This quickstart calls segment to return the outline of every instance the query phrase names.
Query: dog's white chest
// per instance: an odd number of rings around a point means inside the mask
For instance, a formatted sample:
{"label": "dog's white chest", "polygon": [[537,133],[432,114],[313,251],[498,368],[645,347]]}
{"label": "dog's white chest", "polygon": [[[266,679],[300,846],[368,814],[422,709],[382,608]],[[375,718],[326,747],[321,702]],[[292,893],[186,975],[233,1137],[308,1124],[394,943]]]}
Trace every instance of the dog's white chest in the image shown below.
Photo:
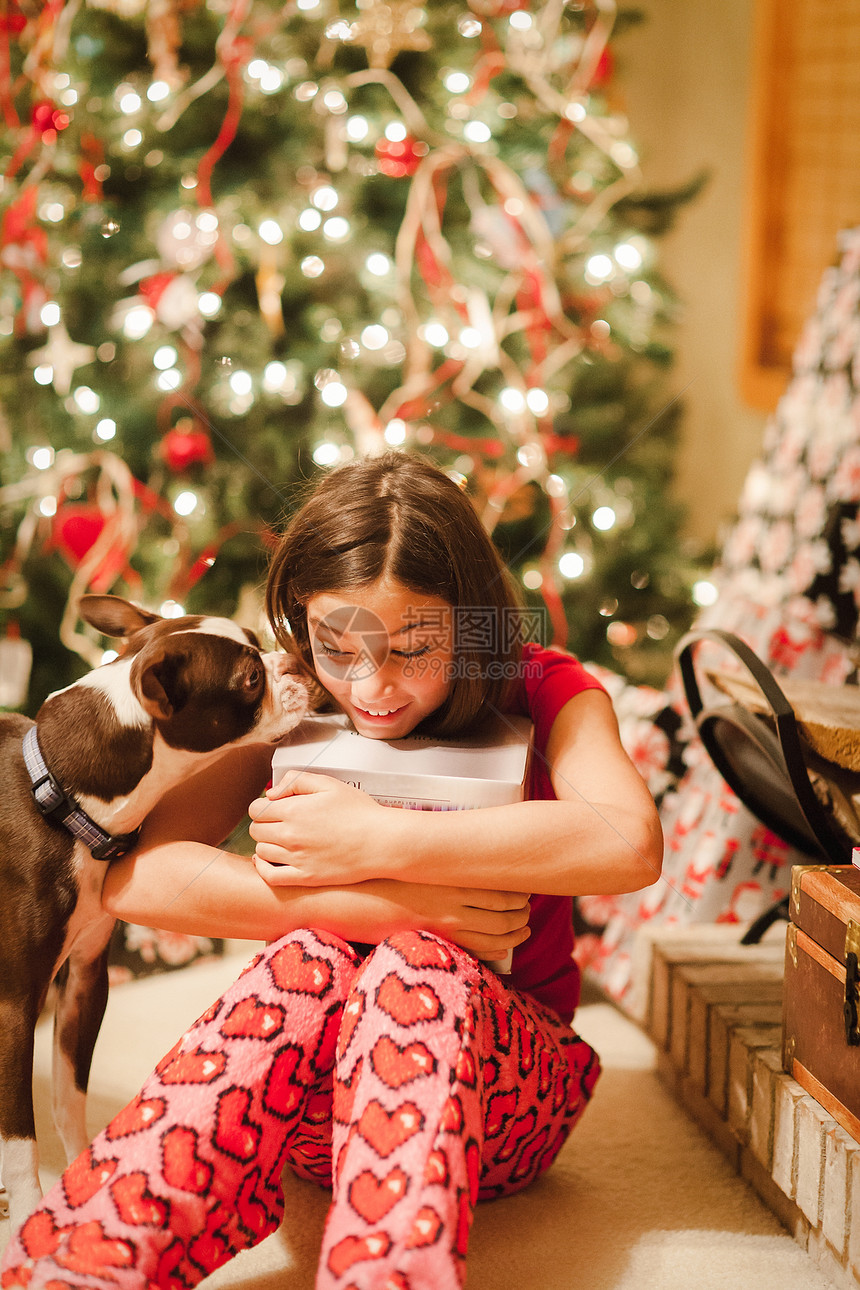
{"label": "dog's white chest", "polygon": [[107,865],[104,861],[96,861],[82,842],[76,842],[72,861],[78,881],[78,899],[68,925],[62,951],[54,971],[72,954],[89,960],[99,954],[106,944],[115,920],[103,910],[101,900]]}

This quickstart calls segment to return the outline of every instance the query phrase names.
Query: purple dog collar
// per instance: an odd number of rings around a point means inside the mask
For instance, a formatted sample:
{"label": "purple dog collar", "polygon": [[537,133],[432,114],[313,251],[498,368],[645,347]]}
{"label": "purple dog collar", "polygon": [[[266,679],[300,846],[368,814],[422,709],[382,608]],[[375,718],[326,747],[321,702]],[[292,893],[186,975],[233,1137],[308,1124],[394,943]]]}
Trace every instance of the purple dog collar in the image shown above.
{"label": "purple dog collar", "polygon": [[23,754],[35,803],[42,816],[51,823],[64,826],[75,838],[86,844],[95,859],[109,861],[126,854],[137,842],[140,830],[125,835],[110,835],[94,822],[73,799],[65,793],[47,767],[38,744],[36,727],[32,726],[23,737]]}

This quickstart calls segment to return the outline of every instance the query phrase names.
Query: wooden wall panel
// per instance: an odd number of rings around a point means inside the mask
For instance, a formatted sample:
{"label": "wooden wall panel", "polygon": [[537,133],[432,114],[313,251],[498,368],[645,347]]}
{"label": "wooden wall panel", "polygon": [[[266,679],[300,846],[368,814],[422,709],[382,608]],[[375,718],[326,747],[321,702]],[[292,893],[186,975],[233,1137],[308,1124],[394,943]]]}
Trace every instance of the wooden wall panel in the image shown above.
{"label": "wooden wall panel", "polygon": [[751,117],[741,381],[744,398],[757,408],[773,408],[790,374],[792,352],[806,317],[811,313],[823,269],[835,259],[838,230],[860,224],[860,0],[757,0]]}

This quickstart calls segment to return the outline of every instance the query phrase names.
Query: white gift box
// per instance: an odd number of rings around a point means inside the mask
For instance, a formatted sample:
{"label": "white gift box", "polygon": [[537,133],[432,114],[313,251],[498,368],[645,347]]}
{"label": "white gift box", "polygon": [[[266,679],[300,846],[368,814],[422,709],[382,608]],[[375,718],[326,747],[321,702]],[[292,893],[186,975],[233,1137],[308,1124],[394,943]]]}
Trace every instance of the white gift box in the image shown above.
{"label": "white gift box", "polygon": [[[355,732],[344,714],[310,716],[294,729],[289,738],[276,747],[273,757],[273,783],[278,783],[285,774],[297,774],[303,771],[326,774],[365,791],[383,805],[427,811],[469,809],[513,803],[524,798],[532,750],[533,728],[528,718],[500,715],[477,733],[446,741],[419,735],[388,741],[368,738]],[[504,959],[489,964],[499,973],[510,973],[512,956],[509,952]]]}
{"label": "white gift box", "polygon": [[365,791],[382,804],[421,810],[471,809],[520,801],[524,795],[532,743],[532,725],[527,718],[500,715],[478,733],[447,740],[414,734],[391,742],[357,735],[344,714],[309,716],[273,752],[273,780],[276,784],[284,774],[310,771],[329,775]]}

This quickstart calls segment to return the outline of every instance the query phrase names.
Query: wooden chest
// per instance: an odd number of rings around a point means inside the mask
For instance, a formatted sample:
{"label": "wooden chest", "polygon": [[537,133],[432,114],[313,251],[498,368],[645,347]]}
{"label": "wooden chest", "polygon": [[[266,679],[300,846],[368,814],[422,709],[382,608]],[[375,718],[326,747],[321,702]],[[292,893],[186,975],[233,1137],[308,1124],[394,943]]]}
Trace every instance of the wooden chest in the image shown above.
{"label": "wooden chest", "polygon": [[793,868],[787,939],[783,1003],[783,1060],[785,1070],[829,1112],[846,1131],[860,1143],[860,972],[860,869],[853,866],[808,866]]}

